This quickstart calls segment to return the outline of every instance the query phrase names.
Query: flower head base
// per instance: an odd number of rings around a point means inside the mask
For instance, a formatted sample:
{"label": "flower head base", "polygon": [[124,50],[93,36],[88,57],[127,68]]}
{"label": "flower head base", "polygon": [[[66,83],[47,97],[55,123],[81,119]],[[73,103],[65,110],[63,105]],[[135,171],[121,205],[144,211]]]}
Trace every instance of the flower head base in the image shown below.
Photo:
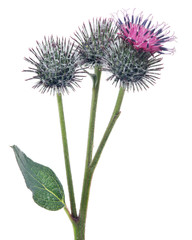
{"label": "flower head base", "polygon": [[119,18],[118,17],[117,24],[118,28],[120,32],[119,31],[119,36],[124,40],[132,45],[135,49],[140,50],[140,49],[146,52],[150,52],[152,54],[156,53],[156,52],[161,54],[164,53],[170,53],[174,52],[174,49],[169,49],[164,47],[164,43],[174,40],[176,38],[172,35],[173,36],[168,36],[170,32],[168,29],[169,27],[165,24],[164,23],[160,25],[157,24],[156,26],[152,25],[152,17],[150,16],[144,20],[142,12],[138,16],[134,16],[134,11],[132,15],[127,13],[124,14],[123,21]]}
{"label": "flower head base", "polygon": [[104,19],[98,18],[100,19],[95,19],[94,18],[92,22],[89,21],[89,25],[88,29],[84,23],[81,29],[80,27],[78,32],[75,33],[75,37],[74,39],[78,45],[77,48],[79,55],[80,60],[80,64],[84,64],[88,66],[102,65],[102,59],[104,55],[104,51],[109,47],[111,41],[115,39],[116,38],[117,28],[113,23],[114,22],[110,19]]}
{"label": "flower head base", "polygon": [[31,78],[26,80],[36,79],[39,81],[32,88],[40,88],[41,93],[48,92],[53,92],[61,93],[68,92],[68,88],[72,88],[74,91],[74,86],[79,86],[78,83],[81,79],[81,75],[82,71],[78,66],[78,60],[77,56],[74,51],[74,45],[62,38],[63,39],[56,38],[55,40],[52,36],[48,38],[45,37],[42,43],[37,42],[36,50],[30,48],[30,52],[35,56],[36,60],[34,60],[30,57],[24,59],[35,67],[29,67],[29,69],[23,72],[31,72],[37,74]]}
{"label": "flower head base", "polygon": [[105,70],[110,71],[112,75],[107,79],[113,81],[116,85],[119,83],[121,87],[125,88],[127,90],[138,90],[147,89],[149,84],[154,84],[156,79],[158,78],[159,72],[162,68],[162,64],[160,63],[161,59],[159,55],[153,56],[147,52],[142,52],[134,49],[132,45],[128,45],[124,41],[120,39],[120,40],[114,43],[111,47],[111,51],[106,52],[105,62],[106,66],[105,65]]}

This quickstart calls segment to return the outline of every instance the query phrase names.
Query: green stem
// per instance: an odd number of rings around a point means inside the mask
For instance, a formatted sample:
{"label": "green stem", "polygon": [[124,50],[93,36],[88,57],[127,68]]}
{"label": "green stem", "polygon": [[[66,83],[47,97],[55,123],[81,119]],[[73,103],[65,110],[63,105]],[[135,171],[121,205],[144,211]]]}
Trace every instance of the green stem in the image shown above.
{"label": "green stem", "polygon": [[[108,125],[96,153],[94,158],[90,163],[90,158],[86,161],[86,165],[84,178],[82,196],[81,201],[79,218],[77,224],[76,224],[74,233],[75,235],[75,240],[84,240],[85,238],[85,227],[87,210],[88,206],[88,202],[91,184],[92,177],[100,156],[108,138],[114,126],[114,125],[120,114],[120,109],[124,95],[124,90],[125,89],[121,88],[120,89],[112,115]],[[91,154],[92,153],[93,141],[93,132],[95,132],[90,129],[95,129],[90,127],[89,130],[89,138],[88,144],[91,148],[91,149],[87,149],[88,156],[90,157],[91,155],[89,151],[91,150]],[[90,123],[96,122],[95,121],[95,113],[92,112],[94,110],[96,113],[96,107],[91,107],[91,112]],[[95,86],[93,86],[93,92],[92,105],[96,105],[97,97],[95,98],[94,96],[98,96],[94,94],[95,88],[94,90]],[[94,116],[94,121],[93,121],[92,117]],[[98,74],[99,78],[100,80],[100,74],[99,76]],[[91,145],[90,143],[89,141],[91,141]]]}
{"label": "green stem", "polygon": [[105,132],[97,150],[94,157],[92,163],[91,161],[90,168],[93,173],[94,171],[96,166],[99,160],[101,154],[105,145],[112,130],[114,126],[116,121],[120,115],[120,109],[123,99],[125,91],[121,86],[119,92],[114,109],[110,120]]}
{"label": "green stem", "polygon": [[90,174],[90,169],[89,165],[92,160],[92,155],[94,136],[95,124],[96,114],[97,104],[99,89],[101,75],[101,71],[99,67],[95,67],[95,73],[92,78],[93,80],[92,97],[90,113],[90,118],[88,136],[87,150],[85,167],[84,178],[82,193],[81,200],[79,216],[79,220],[76,231],[77,235],[76,239],[83,240],[85,235],[85,226],[87,211],[89,195],[92,176],[92,174]]}
{"label": "green stem", "polygon": [[64,210],[66,213],[74,228],[75,226],[75,219],[73,219],[73,218],[70,213],[70,212],[65,204],[64,209]]}
{"label": "green stem", "polygon": [[[91,78],[93,78],[92,101],[91,103],[90,118],[88,136],[87,152],[86,159],[84,178],[83,185],[81,200],[79,216],[77,218],[73,219],[70,215],[69,211],[66,208],[65,210],[73,225],[74,233],[75,240],[85,240],[85,228],[87,212],[89,196],[91,184],[92,177],[97,164],[99,160],[101,154],[109,136],[114,126],[114,125],[120,114],[120,109],[124,95],[124,89],[120,88],[116,103],[110,120],[96,153],[92,161],[92,155],[94,135],[95,124],[96,112],[98,96],[100,79],[101,75],[101,71],[99,68],[95,68],[95,75]],[[66,143],[66,139],[64,142]]]}
{"label": "green stem", "polygon": [[70,201],[71,209],[71,213],[73,218],[77,218],[77,215],[76,206],[74,193],[73,184],[71,170],[69,158],[68,145],[66,129],[65,122],[63,107],[62,96],[60,93],[57,93],[57,98],[59,114],[61,130],[63,146],[64,156],[65,160],[65,164],[67,179],[68,188]]}
{"label": "green stem", "polygon": [[92,96],[91,106],[90,115],[89,128],[88,135],[87,152],[86,157],[86,161],[85,170],[89,165],[92,159],[93,144],[94,138],[95,123],[96,115],[97,102],[99,90],[101,74],[101,70],[97,67],[95,67],[95,73],[92,77],[93,81]]}
{"label": "green stem", "polygon": [[79,236],[78,231],[78,218],[75,218],[75,219],[71,216],[70,212],[67,207],[65,204],[64,209],[68,217],[72,224],[74,233],[74,238],[75,240],[78,239],[78,234]]}

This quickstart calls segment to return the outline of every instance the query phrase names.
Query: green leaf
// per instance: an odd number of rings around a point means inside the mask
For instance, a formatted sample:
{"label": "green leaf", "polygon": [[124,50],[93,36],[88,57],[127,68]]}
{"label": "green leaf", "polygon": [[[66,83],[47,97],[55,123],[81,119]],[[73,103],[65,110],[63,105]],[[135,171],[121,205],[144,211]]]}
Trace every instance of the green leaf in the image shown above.
{"label": "green leaf", "polygon": [[65,204],[65,200],[64,193],[62,185],[57,177],[53,171],[49,168],[33,161],[24,154],[18,147],[14,145],[12,147],[14,151],[18,165],[24,177],[27,186],[32,192],[34,201],[40,206],[46,209],[54,211],[61,209]]}

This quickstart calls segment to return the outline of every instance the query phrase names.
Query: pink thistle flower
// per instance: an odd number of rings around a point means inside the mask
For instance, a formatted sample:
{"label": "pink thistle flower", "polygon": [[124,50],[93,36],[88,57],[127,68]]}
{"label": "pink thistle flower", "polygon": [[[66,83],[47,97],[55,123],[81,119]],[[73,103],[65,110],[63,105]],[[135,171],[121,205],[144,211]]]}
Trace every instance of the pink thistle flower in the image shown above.
{"label": "pink thistle flower", "polygon": [[119,33],[118,33],[121,38],[132,45],[137,50],[142,50],[146,52],[150,52],[152,54],[156,53],[156,52],[161,54],[166,53],[173,53],[175,49],[171,49],[164,47],[164,44],[173,40],[175,40],[175,35],[169,36],[170,31],[169,30],[169,25],[168,27],[165,23],[159,24],[155,25],[157,26],[152,25],[152,19],[151,14],[148,18],[144,19],[142,13],[136,16],[134,16],[134,10],[132,14],[133,15],[128,15],[128,12],[124,13],[123,22],[119,17],[117,20],[117,25],[119,29]]}

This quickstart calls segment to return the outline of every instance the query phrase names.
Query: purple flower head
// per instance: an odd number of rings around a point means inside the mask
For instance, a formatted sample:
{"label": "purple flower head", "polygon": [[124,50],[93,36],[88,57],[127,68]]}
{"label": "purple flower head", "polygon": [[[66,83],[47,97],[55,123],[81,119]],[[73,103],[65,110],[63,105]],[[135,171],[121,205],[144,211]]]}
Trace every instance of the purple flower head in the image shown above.
{"label": "purple flower head", "polygon": [[171,41],[175,39],[175,35],[169,36],[170,30],[169,32],[169,27],[165,23],[153,25],[152,22],[152,18],[151,14],[148,18],[143,18],[143,13],[137,14],[139,15],[134,15],[134,10],[132,14],[128,14],[127,12],[123,13],[123,20],[122,20],[118,17],[117,21],[117,25],[119,30],[119,36],[124,40],[129,43],[137,50],[141,50],[146,52],[150,52],[151,54],[158,53],[162,54],[163,53],[173,53],[175,49],[171,49],[164,47],[164,44]]}

